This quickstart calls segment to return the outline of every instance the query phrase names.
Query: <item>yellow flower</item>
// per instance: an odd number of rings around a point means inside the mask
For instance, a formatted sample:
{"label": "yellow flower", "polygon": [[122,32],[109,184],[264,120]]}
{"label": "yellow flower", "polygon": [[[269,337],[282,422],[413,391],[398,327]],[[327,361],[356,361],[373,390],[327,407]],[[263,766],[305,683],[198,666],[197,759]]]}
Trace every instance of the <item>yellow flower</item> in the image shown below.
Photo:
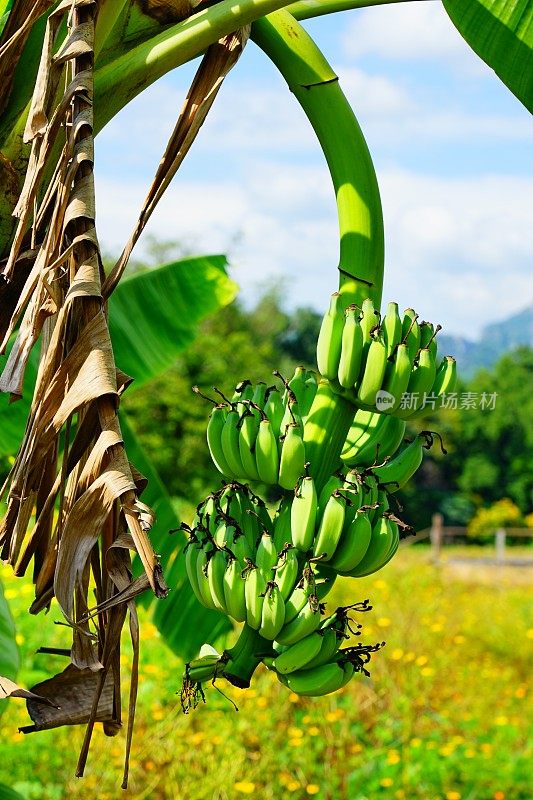
{"label": "yellow flower", "polygon": [[398,648],[394,650],[393,649],[391,656],[392,660],[401,660],[404,654],[404,650]]}
{"label": "yellow flower", "polygon": [[466,641],[466,637],[463,635],[459,634],[453,637],[453,642],[457,644],[461,644],[465,642]]}
{"label": "yellow flower", "polygon": [[395,750],[390,750],[387,756],[387,762],[389,765],[393,765],[399,763],[401,760],[399,753]]}
{"label": "yellow flower", "polygon": [[450,791],[445,794],[446,800],[461,800],[461,795],[459,792],[454,791]]}
{"label": "yellow flower", "polygon": [[292,692],[289,696],[289,702],[294,703],[298,703],[300,698],[299,697],[297,694],[293,693]]}
{"label": "yellow flower", "polygon": [[289,727],[287,733],[289,738],[295,738],[302,737],[303,733],[301,729],[296,727]]}
{"label": "yellow flower", "polygon": [[495,724],[499,726],[502,726],[508,724],[508,719],[505,715],[500,715],[495,718]]}
{"label": "yellow flower", "polygon": [[426,677],[429,676],[433,675],[435,671],[433,668],[429,667],[425,667],[421,669],[421,675]]}
{"label": "yellow flower", "polygon": [[254,793],[256,787],[254,783],[247,781],[241,781],[234,784],[235,790],[243,794],[250,794]]}
{"label": "yellow flower", "polygon": [[329,722],[333,722],[343,717],[345,712],[341,709],[337,709],[326,714],[326,720]]}
{"label": "yellow flower", "polygon": [[380,627],[388,627],[392,624],[390,619],[385,617],[382,617],[377,619],[377,625]]}
{"label": "yellow flower", "polygon": [[374,582],[374,587],[377,589],[384,589],[388,587],[387,582],[381,579],[379,579]]}
{"label": "yellow flower", "polygon": [[363,748],[362,747],[359,743],[355,743],[351,745],[350,750],[351,753],[356,754],[361,752]]}
{"label": "yellow flower", "polygon": [[392,778],[384,778],[380,780],[380,785],[383,787],[388,787],[392,786],[394,782]]}
{"label": "yellow flower", "polygon": [[307,732],[310,736],[318,736],[320,733],[320,729],[316,726],[310,726]]}
{"label": "yellow flower", "polygon": [[319,785],[313,784],[308,784],[306,787],[306,791],[308,795],[315,795],[319,793],[320,789]]}
{"label": "yellow flower", "polygon": [[288,739],[288,744],[293,747],[297,747],[301,745],[303,743],[303,739],[301,738],[290,738],[292,739]]}
{"label": "yellow flower", "polygon": [[300,787],[300,783],[296,780],[290,780],[286,785],[287,790],[291,792],[293,792],[297,791]]}
{"label": "yellow flower", "polygon": [[439,632],[443,630],[443,625],[439,623],[435,623],[437,624],[433,624],[430,629],[431,629],[432,632]]}
{"label": "yellow flower", "polygon": [[[533,629],[528,629],[526,635],[527,638],[532,639],[533,639]],[[6,598],[7,596],[7,591],[6,593]]]}
{"label": "yellow flower", "polygon": [[410,743],[411,747],[418,748],[422,744],[422,740],[420,738],[414,737],[416,738],[411,739]]}
{"label": "yellow flower", "polygon": [[428,658],[425,656],[419,656],[416,660],[416,664],[419,666],[423,666],[428,662]]}

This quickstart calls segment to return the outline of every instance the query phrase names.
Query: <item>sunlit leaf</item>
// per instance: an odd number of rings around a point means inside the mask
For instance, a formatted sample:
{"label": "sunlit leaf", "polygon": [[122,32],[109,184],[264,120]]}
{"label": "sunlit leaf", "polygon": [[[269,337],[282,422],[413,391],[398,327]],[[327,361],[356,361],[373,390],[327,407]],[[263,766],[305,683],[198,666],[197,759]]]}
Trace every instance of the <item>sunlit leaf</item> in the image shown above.
{"label": "sunlit leaf", "polygon": [[530,0],[443,0],[444,7],[457,29],[472,48],[496,73],[506,85],[529,110],[533,111],[533,70],[532,66],[533,46],[533,5]]}

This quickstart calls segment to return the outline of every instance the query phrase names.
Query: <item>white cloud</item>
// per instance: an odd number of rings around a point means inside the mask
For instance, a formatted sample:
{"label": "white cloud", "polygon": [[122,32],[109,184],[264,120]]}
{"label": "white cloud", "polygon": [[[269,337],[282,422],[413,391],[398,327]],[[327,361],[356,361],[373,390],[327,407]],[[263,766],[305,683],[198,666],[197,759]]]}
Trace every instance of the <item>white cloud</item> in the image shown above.
{"label": "white cloud", "polygon": [[452,23],[440,2],[419,2],[385,6],[362,10],[349,24],[342,38],[343,52],[350,58],[357,58],[367,55],[377,55],[386,59],[395,59],[405,61],[428,60],[444,60],[457,66],[459,61],[462,70],[467,66],[476,72],[485,71],[477,56],[473,54]]}
{"label": "white cloud", "polygon": [[[396,169],[380,174],[386,232],[386,275],[384,301],[394,298],[404,307],[413,305],[422,316],[442,323],[448,332],[475,335],[484,324],[517,311],[531,300],[529,267],[533,259],[533,239],[530,235],[530,210],[533,205],[533,178],[487,176],[456,179],[423,175]],[[334,203],[328,177],[323,168],[281,164],[271,160],[260,162],[249,176],[229,175],[224,182],[184,181],[173,183],[146,229],[162,239],[193,239],[201,252],[218,252],[226,248],[237,232],[241,235],[233,259],[234,275],[248,298],[253,298],[257,285],[273,276],[288,278],[287,300],[290,306],[310,304],[322,311],[337,282],[338,237]],[[102,178],[98,181],[98,226],[103,244],[118,251],[129,233],[135,211],[144,194],[145,187],[137,183],[117,184]]]}

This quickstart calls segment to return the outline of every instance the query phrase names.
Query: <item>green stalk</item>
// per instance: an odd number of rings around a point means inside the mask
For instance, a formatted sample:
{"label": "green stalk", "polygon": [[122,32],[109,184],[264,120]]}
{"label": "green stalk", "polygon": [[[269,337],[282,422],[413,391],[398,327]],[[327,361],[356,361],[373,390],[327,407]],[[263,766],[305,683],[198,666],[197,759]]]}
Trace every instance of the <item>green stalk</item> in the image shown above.
{"label": "green stalk", "polygon": [[261,656],[264,655],[268,645],[258,632],[245,624],[242,629],[240,636],[233,648],[224,652],[229,658],[222,675],[231,683],[239,688],[248,688],[250,684],[251,678],[255,670],[261,661]]}
{"label": "green stalk", "polygon": [[[254,23],[251,36],[280,70],[314,128],[327,161],[335,191],[340,232],[339,291],[344,297],[344,306],[353,303],[361,304],[365,298],[371,297],[376,308],[380,308],[384,265],[384,243],[382,209],[377,181],[369,151],[356,118],[339,85],[337,77],[312,39],[287,11],[278,11]],[[311,473],[319,490],[340,464],[340,455],[356,410],[351,401],[335,392],[327,380],[322,380],[305,425],[304,440]]]}
{"label": "green stalk", "polygon": [[263,19],[257,20],[252,27],[252,38],[280,70],[314,128],[327,161],[336,195],[340,235],[339,290],[345,297],[346,305],[354,302],[360,305],[366,297],[371,297],[376,307],[380,307],[383,278],[384,256],[383,220],[378,185],[370,154],[357,120],[339,85],[336,75],[312,39],[287,11],[278,11]]}
{"label": "green stalk", "polygon": [[310,463],[309,471],[319,493],[332,474],[341,467],[340,454],[354,418],[355,410],[354,405],[346,398],[334,392],[329,381],[324,379],[320,383],[304,427],[304,439],[306,460]]}
{"label": "green stalk", "polygon": [[286,10],[298,20],[309,19],[328,14],[355,9],[406,2],[413,2],[413,0],[299,0],[287,6]]}

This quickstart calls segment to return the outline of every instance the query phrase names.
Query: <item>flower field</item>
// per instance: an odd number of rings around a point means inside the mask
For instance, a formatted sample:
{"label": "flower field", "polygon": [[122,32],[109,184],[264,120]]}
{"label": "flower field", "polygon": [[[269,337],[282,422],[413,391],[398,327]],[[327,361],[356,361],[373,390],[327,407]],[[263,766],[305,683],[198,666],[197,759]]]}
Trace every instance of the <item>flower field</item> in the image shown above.
{"label": "flower field", "polygon": [[[238,714],[227,698],[210,687],[206,694],[207,704],[186,717],[181,712],[178,694],[183,666],[167,649],[145,612],[141,612],[141,681],[128,796],[137,800],[227,800],[241,797],[339,800],[408,799],[433,800],[527,800],[533,781],[531,753],[528,749],[528,720],[532,717],[526,687],[533,646],[532,594],[526,570],[477,566],[465,576],[431,565],[425,547],[406,548],[379,574],[363,579],[339,579],[327,605],[331,608],[369,597],[375,608],[357,620],[363,624],[363,641],[388,643],[370,662],[371,678],[360,677],[336,694],[322,699],[305,699],[289,693],[265,670],[258,673],[250,690],[242,691],[224,685],[220,687],[239,708]],[[16,728],[28,722],[23,702],[11,700],[2,719],[2,752],[0,781],[15,787],[27,800],[57,800],[93,797],[103,800],[119,797],[124,734],[110,740],[96,729],[85,778],[73,777],[83,730],[65,729],[24,736]],[[27,686],[62,668],[60,656],[33,655],[40,645],[67,646],[69,631],[54,624],[56,612],[34,619],[24,613],[32,595],[29,581],[11,578],[7,568],[1,568],[0,576],[16,620],[23,665],[18,682]]]}

